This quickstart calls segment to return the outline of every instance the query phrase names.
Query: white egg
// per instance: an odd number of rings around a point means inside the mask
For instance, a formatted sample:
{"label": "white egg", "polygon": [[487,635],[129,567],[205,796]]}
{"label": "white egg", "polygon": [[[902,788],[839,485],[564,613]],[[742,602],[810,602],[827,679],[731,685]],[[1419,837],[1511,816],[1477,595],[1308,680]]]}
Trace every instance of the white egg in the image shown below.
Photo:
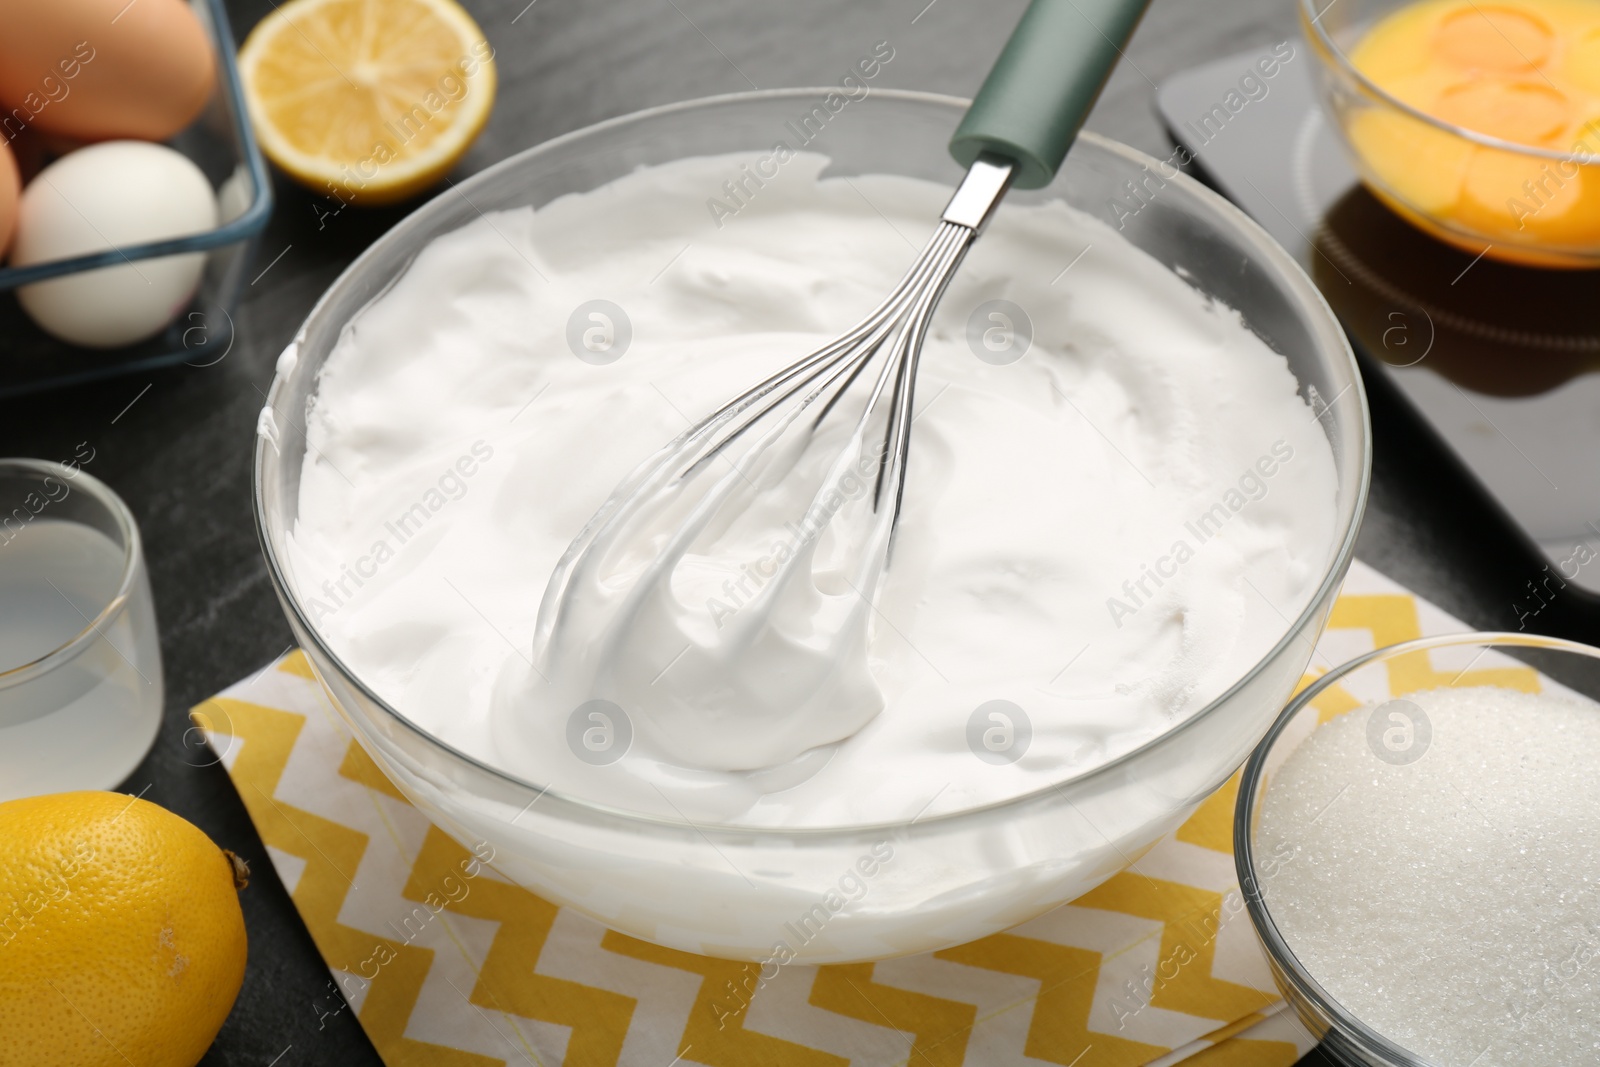
{"label": "white egg", "polygon": [[[125,249],[145,242],[197,234],[217,226],[218,204],[208,179],[190,159],[169,148],[148,142],[114,141],[91,145],[68,154],[40,172],[24,189],[19,207],[12,265],[28,265],[93,252]],[[193,298],[205,266],[205,253],[188,253],[152,259],[135,260],[25,286],[17,291],[21,306],[42,329],[63,340],[88,347],[107,348],[134,343],[159,333]]]}

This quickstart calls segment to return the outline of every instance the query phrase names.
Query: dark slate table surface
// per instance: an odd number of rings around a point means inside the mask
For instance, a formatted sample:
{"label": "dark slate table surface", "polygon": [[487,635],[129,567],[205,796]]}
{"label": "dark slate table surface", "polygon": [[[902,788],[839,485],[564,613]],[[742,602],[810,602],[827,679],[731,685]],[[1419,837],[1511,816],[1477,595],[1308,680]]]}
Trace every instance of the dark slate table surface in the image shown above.
{"label": "dark slate table surface", "polygon": [[[320,293],[361,250],[413,207],[344,212],[318,226],[326,201],[278,179],[276,213],[259,248],[256,270],[279,258],[249,288],[237,315],[236,343],[222,362],[0,403],[0,454],[63,458],[85,439],[98,451],[92,471],[125,497],[143,529],[159,619],[167,686],[166,722],[151,754],[123,786],[185,816],[251,861],[258,875],[242,898],[251,939],[250,964],[238,1004],[203,1063],[210,1065],[378,1064],[352,1012],[325,1018],[328,976],[224,771],[185,745],[188,708],[287,650],[291,640],[270,587],[252,526],[249,468],[254,426],[276,358]],[[466,0],[497,52],[501,82],[493,119],[462,165],[458,178],[549,137],[647,106],[736,90],[832,83],[877,41],[889,40],[897,52],[877,84],[970,96],[1023,8],[1023,0],[899,0],[875,3],[821,0]],[[1479,628],[1516,629],[1515,599],[1541,567],[1458,468],[1392,396],[1373,388],[1376,453],[1372,498],[1358,548],[1360,558]],[[1153,112],[1154,85],[1174,71],[1254,45],[1268,45],[1297,35],[1291,0],[1157,0],[1088,125],[1150,153],[1167,155],[1168,140]],[[1597,621],[1587,602],[1557,599],[1529,628],[1594,640]],[[273,5],[272,0],[228,0],[239,38]]]}

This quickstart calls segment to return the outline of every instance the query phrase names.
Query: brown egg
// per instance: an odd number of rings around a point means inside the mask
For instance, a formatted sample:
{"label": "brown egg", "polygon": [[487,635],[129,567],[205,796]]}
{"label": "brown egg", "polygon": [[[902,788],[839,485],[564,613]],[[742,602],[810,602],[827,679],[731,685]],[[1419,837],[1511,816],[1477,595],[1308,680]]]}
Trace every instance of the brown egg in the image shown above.
{"label": "brown egg", "polygon": [[83,140],[128,139],[164,140],[179,132],[199,114],[210,95],[215,78],[215,62],[208,34],[188,5],[179,0],[0,0],[0,128],[9,140],[26,128]]}
{"label": "brown egg", "polygon": [[15,230],[21,186],[20,174],[16,160],[8,145],[0,138],[0,257],[8,249]]}
{"label": "brown egg", "polygon": [[45,143],[45,136],[32,129],[26,129],[13,138],[0,137],[0,141],[6,141],[24,187],[52,159],[72,149],[68,148],[59,150]]}

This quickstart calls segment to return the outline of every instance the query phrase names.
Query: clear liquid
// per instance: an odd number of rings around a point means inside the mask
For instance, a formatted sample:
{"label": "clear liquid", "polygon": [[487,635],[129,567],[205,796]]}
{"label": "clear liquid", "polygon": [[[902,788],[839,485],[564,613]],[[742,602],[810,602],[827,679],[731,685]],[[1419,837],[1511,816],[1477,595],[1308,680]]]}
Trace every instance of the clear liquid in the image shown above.
{"label": "clear liquid", "polygon": [[160,724],[163,689],[156,630],[148,582],[141,563],[125,603],[106,620],[99,617],[118,592],[124,569],[124,549],[113,540],[89,526],[70,521],[35,519],[6,539],[0,536],[0,672],[10,671],[48,656],[91,628],[93,633],[47,668],[9,679],[0,674],[0,800],[75,789],[109,789],[121,783],[149,750]]}
{"label": "clear liquid", "polygon": [[124,550],[98,530],[75,522],[37,519],[0,546],[0,672],[34,661],[70,641],[94,619],[116,593],[123,566]]}

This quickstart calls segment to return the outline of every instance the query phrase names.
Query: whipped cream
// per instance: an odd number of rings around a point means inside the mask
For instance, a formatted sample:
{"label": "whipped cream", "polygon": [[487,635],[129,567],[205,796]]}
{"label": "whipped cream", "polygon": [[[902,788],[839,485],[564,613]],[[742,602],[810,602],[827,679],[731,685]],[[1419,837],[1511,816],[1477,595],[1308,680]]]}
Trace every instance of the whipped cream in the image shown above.
{"label": "whipped cream", "polygon": [[[851,419],[775,465],[675,575],[615,649],[585,639],[581,619],[563,637],[601,691],[552,697],[534,648],[535,619],[557,561],[616,486],[659,447],[738,392],[846,329],[884,297],[919,251],[950,191],[899,176],[826,177],[826,159],[800,154],[727,218],[706,209],[748,157],[699,158],[648,169],[542,207],[491,213],[437,240],[351,323],[323,368],[307,420],[308,444],[290,553],[291,577],[319,631],[344,661],[400,712],[447,743],[528,780],[607,806],[720,823],[796,827],[884,823],[993,803],[1083,773],[1158,735],[1223,692],[1274,646],[1309,600],[1334,551],[1336,475],[1330,445],[1285,363],[1241,322],[1103,224],[1058,202],[1004,205],[949,287],[924,348],[904,505],[892,563],[877,589],[855,659],[794,658],[817,631],[807,620],[861,600],[843,584],[854,541],[800,522],[820,485],[838,477],[838,522],[860,519],[876,457],[855,455],[859,479],[830,470]],[[759,611],[791,646],[729,655],[728,632]],[[764,582],[793,553],[814,553],[780,605],[763,602]],[[667,521],[631,540],[610,573],[633,575],[673,524]],[[791,679],[772,665],[809,663]]]}

